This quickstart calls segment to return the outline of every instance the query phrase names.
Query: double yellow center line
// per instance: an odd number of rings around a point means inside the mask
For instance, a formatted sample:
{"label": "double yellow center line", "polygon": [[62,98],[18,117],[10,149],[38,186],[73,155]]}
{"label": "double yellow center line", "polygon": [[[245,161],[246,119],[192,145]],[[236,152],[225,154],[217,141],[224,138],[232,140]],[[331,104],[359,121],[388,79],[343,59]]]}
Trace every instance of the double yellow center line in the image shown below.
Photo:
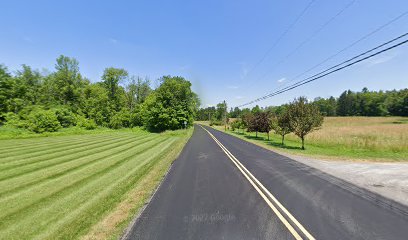
{"label": "double yellow center line", "polygon": [[272,210],[282,222],[293,236],[297,239],[303,239],[301,235],[308,239],[315,239],[293,216],[263,185],[259,180],[254,177],[250,171],[246,169],[234,155],[210,132],[202,126],[200,125],[220,147],[228,157],[240,171],[251,184],[255,189],[261,196]]}

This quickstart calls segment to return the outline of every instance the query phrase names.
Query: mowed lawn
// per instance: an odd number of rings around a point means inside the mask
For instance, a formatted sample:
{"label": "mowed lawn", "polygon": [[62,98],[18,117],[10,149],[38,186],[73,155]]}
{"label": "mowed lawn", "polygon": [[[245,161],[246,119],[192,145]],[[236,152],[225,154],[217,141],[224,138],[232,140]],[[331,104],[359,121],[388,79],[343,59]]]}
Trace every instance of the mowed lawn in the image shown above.
{"label": "mowed lawn", "polygon": [[[338,158],[345,159],[355,159],[375,161],[408,161],[408,117],[325,117],[323,125],[319,130],[313,132],[306,136],[305,144],[306,150],[300,150],[301,142],[299,138],[293,134],[285,135],[285,145],[281,146],[281,138],[272,131],[270,137],[270,141],[267,141],[266,133],[258,133],[258,138],[255,137],[255,133],[248,133],[242,134],[242,130],[233,132],[228,130],[227,132],[241,138],[272,149],[295,154]],[[224,131],[224,126],[214,126],[216,129]],[[209,123],[201,122],[205,124]]]}
{"label": "mowed lawn", "polygon": [[[122,131],[88,135],[65,136],[28,139],[0,140],[0,239],[71,239],[83,237],[89,238],[112,237],[112,234],[119,234],[130,220],[134,214],[150,195],[168,168],[171,163],[181,150],[193,130],[183,130],[158,134],[145,132],[146,131]],[[114,224],[106,218],[113,217]],[[138,188],[140,192],[131,192]],[[99,225],[102,230],[94,227]],[[110,223],[104,225],[104,220]]]}

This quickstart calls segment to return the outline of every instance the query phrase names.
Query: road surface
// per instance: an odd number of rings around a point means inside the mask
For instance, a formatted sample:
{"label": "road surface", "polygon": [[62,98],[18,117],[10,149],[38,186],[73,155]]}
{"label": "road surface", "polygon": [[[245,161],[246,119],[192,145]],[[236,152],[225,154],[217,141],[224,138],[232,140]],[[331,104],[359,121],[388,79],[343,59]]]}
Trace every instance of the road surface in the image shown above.
{"label": "road surface", "polygon": [[408,239],[408,208],[397,203],[338,179],[291,159],[211,128],[196,125],[193,135],[172,167],[150,202],[142,213],[128,230],[123,239],[288,239]]}

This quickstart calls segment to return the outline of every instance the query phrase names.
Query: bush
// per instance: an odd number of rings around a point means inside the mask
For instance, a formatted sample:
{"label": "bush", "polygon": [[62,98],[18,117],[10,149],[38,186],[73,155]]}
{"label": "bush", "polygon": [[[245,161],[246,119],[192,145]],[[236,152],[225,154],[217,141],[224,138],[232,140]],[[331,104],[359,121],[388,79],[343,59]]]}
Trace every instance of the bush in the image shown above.
{"label": "bush", "polygon": [[97,128],[97,125],[93,119],[87,119],[81,116],[77,118],[77,126],[83,128],[84,128],[88,130],[92,130]]}
{"label": "bush", "polygon": [[134,127],[143,126],[143,120],[142,111],[140,107],[136,107],[133,112],[130,113],[129,117],[130,123],[130,127]]}
{"label": "bush", "polygon": [[114,129],[119,129],[123,127],[122,122],[121,116],[118,114],[114,114],[116,115],[113,115],[109,122],[108,127]]}
{"label": "bush", "polygon": [[236,120],[234,121],[230,124],[232,132],[233,131],[237,130],[235,129],[240,129],[244,126],[243,125],[241,120]]}
{"label": "bush", "polygon": [[59,122],[60,123],[62,127],[67,128],[65,127],[75,126],[77,122],[76,120],[77,120],[74,113],[72,113],[69,109],[65,108],[57,108],[56,110],[55,108],[55,113]]}
{"label": "bush", "polygon": [[132,123],[131,119],[131,115],[129,111],[123,110],[122,111],[118,113],[118,116],[121,122],[122,127],[128,128],[131,127]]}
{"label": "bush", "polygon": [[38,111],[34,111],[30,113],[28,121],[29,124],[28,129],[32,131],[37,133],[50,132],[54,132],[61,128],[61,125],[57,118],[54,111],[50,110],[40,110]]}
{"label": "bush", "polygon": [[28,128],[28,121],[22,119],[16,114],[12,112],[9,112],[3,115],[6,122],[5,125],[17,128]]}
{"label": "bush", "polygon": [[220,120],[212,119],[210,122],[210,126],[216,125],[217,126],[222,126],[223,124],[224,123]]}

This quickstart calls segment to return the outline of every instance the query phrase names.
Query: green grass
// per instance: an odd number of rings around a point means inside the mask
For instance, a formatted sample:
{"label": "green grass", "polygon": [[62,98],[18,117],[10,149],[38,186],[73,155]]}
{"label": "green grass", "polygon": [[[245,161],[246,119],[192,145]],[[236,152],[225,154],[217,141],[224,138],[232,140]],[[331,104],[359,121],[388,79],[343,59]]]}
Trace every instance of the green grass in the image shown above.
{"label": "green grass", "polygon": [[[97,134],[107,132],[129,131],[129,129],[114,130],[107,128],[103,127],[99,127],[93,130],[87,130],[83,128],[77,127],[62,128],[55,132],[45,132],[40,134],[32,132],[26,129],[15,128],[10,126],[0,126],[0,140],[9,139],[17,139],[36,138],[40,137],[61,136],[84,135]],[[134,128],[133,131],[143,131],[139,128]]]}
{"label": "green grass", "polygon": [[[104,230],[104,238],[117,237],[138,210],[148,198],[191,134],[192,130],[187,130],[159,133],[150,133],[140,130],[107,131],[88,135],[56,136],[37,138],[22,139],[0,140],[0,233],[1,239],[76,239],[85,235],[89,236],[92,227],[99,224],[107,216],[113,212],[125,201],[133,201],[140,204],[130,205],[119,209],[122,213],[117,223]],[[143,188],[145,192],[136,196],[129,195],[133,190]]]}
{"label": "green grass", "polygon": [[[408,161],[408,123],[408,118],[398,117],[326,117],[321,129],[311,133],[306,136],[305,144],[306,150],[301,150],[301,142],[299,138],[293,134],[285,135],[285,145],[281,145],[281,137],[271,132],[269,141],[268,142],[266,133],[258,133],[258,138],[255,137],[255,133],[244,133],[236,131],[226,130],[229,134],[270,149],[280,151],[286,153],[300,155],[312,156],[320,158],[326,158],[357,160],[372,161]],[[224,131],[224,126],[212,126],[216,129]],[[209,124],[205,122],[197,122],[203,124]]]}

